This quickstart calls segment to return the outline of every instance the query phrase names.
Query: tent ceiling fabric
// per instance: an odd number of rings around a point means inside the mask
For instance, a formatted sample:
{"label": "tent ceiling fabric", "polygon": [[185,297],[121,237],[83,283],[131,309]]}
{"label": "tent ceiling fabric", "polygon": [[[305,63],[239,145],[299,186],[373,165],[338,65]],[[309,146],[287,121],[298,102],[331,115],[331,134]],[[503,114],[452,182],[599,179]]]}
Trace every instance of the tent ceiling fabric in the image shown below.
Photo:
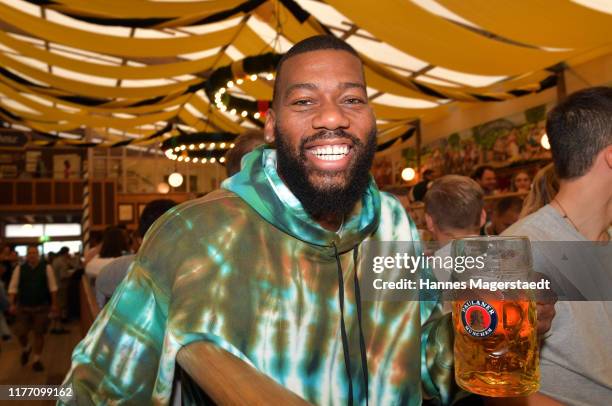
{"label": "tent ceiling fabric", "polygon": [[[349,42],[363,56],[370,101],[379,120],[379,146],[404,143],[416,119],[431,120],[446,114],[455,103],[483,103],[505,100],[540,91],[555,85],[555,75],[550,69],[561,63],[572,65],[612,51],[612,13],[580,5],[586,1],[519,0],[511,2],[500,0],[350,0],[220,0],[198,1],[104,0],[0,0],[0,120],[41,132],[49,141],[38,142],[43,145],[91,146],[91,140],[82,140],[83,128],[90,128],[102,146],[152,145],[177,132],[178,124],[192,131],[239,132],[258,124],[213,108],[202,89],[212,71],[241,59],[273,51],[283,53],[294,43],[313,35],[331,33]],[[239,96],[265,101],[271,97],[271,85],[264,81],[248,81],[231,89]]]}

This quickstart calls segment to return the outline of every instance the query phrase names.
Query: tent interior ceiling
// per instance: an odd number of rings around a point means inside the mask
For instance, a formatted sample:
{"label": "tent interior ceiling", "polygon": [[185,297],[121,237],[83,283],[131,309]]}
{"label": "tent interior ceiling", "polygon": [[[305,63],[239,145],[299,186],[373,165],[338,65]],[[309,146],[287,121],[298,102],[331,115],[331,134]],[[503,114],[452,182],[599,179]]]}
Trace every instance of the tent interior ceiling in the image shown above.
{"label": "tent interior ceiling", "polygon": [[[379,145],[400,137],[418,120],[432,120],[444,114],[453,103],[484,103],[520,97],[555,85],[554,67],[609,53],[612,45],[612,3],[595,0],[518,0],[510,2],[503,0],[377,0],[219,0],[197,1],[103,0],[0,0],[0,119],[13,126],[43,133],[55,144],[87,145],[98,140],[103,145],[156,145],[166,136],[176,134],[178,124],[185,131],[239,131],[255,126],[256,122],[216,109],[208,99],[203,86],[212,71],[247,57],[274,51],[282,54],[294,43],[313,34],[330,33],[347,41],[364,57],[369,97],[379,120]],[[271,96],[271,81],[262,80],[234,86],[232,93],[249,99],[268,100]],[[89,139],[82,139],[83,128],[88,128]]]}

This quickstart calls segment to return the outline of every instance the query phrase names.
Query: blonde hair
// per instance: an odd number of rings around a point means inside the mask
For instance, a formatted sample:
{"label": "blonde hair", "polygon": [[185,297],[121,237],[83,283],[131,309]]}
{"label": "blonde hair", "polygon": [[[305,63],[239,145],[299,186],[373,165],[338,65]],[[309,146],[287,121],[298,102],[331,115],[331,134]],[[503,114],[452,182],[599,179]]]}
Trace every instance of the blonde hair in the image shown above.
{"label": "blonde hair", "polygon": [[533,180],[531,189],[524,201],[520,216],[522,218],[530,215],[551,202],[559,191],[559,184],[557,176],[555,172],[554,165],[550,163],[538,171]]}

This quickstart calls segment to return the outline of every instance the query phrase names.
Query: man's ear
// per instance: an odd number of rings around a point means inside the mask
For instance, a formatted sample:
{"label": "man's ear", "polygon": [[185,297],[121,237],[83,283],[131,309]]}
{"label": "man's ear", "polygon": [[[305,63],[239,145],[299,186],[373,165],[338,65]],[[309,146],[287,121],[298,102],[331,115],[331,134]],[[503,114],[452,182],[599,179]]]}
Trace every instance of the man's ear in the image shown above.
{"label": "man's ear", "polygon": [[487,214],[484,208],[483,208],[481,212],[480,221],[479,227],[482,228],[486,223]]}
{"label": "man's ear", "polygon": [[426,213],[425,215],[425,219],[427,227],[427,228],[431,233],[435,233],[435,224],[433,219],[430,215]]}
{"label": "man's ear", "polygon": [[276,119],[274,110],[271,107],[266,114],[266,119],[264,127],[264,138],[265,142],[269,144],[273,144],[275,140],[275,133]]}
{"label": "man's ear", "polygon": [[604,159],[607,164],[609,169],[612,169],[612,146],[609,146],[604,149]]}

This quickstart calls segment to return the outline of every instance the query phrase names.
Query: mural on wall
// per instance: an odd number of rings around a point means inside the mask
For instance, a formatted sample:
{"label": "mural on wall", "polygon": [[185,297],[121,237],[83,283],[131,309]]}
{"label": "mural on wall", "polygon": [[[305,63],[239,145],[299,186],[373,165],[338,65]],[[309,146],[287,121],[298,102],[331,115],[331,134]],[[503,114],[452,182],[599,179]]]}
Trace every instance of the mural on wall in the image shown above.
{"label": "mural on wall", "polygon": [[[540,143],[541,138],[545,132],[545,121],[546,113],[553,105],[541,105],[527,110],[522,113],[485,123],[467,130],[454,133],[449,136],[426,145],[421,149],[421,169],[432,169],[439,174],[460,174],[469,176],[476,166],[487,164],[497,167],[503,167],[536,161],[551,158],[550,152],[542,147]],[[372,172],[379,186],[397,183],[398,179],[393,180],[392,163],[388,156],[375,159]],[[402,151],[402,162],[397,165],[403,167],[416,167],[416,149],[410,146]]]}

